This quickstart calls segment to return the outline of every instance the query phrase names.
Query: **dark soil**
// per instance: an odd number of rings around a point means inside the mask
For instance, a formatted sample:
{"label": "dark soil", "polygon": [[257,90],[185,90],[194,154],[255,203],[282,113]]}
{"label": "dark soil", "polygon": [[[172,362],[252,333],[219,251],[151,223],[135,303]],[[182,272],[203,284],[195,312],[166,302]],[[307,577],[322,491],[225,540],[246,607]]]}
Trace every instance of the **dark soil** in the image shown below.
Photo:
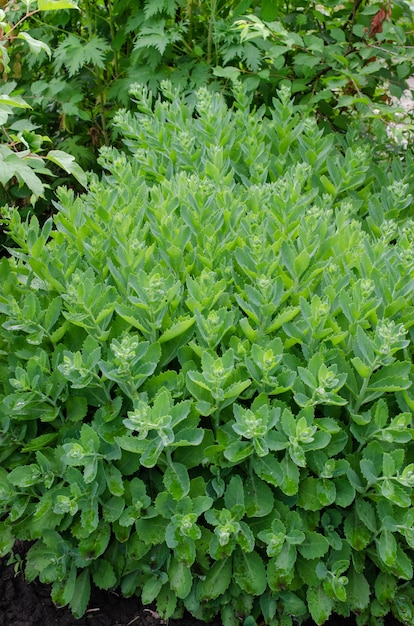
{"label": "dark soil", "polygon": [[[15,573],[14,566],[7,566],[7,559],[0,559],[0,626],[161,626],[167,623],[158,616],[154,608],[143,607],[137,598],[124,598],[113,592],[105,592],[97,589],[93,589],[89,608],[84,617],[79,620],[75,619],[68,608],[56,608],[51,599],[49,586],[36,582],[29,584],[25,582],[21,573]],[[168,626],[207,626],[203,623],[186,614],[182,620],[168,620]],[[357,626],[353,618],[345,619],[334,615],[325,626]],[[393,617],[386,622],[386,626],[401,626]],[[221,626],[220,620],[216,620],[208,626]],[[303,626],[314,626],[314,622],[310,621]]]}

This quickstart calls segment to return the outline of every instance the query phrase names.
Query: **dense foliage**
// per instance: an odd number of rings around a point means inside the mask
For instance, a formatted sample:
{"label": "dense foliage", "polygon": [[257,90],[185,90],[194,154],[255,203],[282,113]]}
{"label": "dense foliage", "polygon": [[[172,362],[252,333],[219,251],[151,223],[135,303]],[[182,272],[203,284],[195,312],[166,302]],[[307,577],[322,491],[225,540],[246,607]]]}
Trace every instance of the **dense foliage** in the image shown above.
{"label": "dense foliage", "polygon": [[16,539],[32,540],[25,567],[26,577],[52,583],[52,597],[58,605],[69,604],[78,617],[87,607],[91,582],[105,589],[119,585],[124,595],[139,594],[145,604],[155,601],[162,617],[179,616],[184,608],[205,621],[220,613],[224,625],[253,624],[260,614],[267,624],[288,626],[310,616],[321,625],[332,612],[357,615],[358,624],[379,625],[390,610],[405,624],[414,623],[412,488],[414,484],[413,407],[414,243],[412,153],[404,161],[374,152],[352,127],[344,137],[319,130],[314,118],[299,114],[284,87],[267,118],[264,109],[254,110],[244,88],[236,83],[233,108],[204,88],[197,93],[193,108],[166,82],[159,100],[141,86],[132,89],[138,112],[119,112],[115,127],[124,138],[128,154],[105,147],[100,160],[106,175],[92,178],[87,193],[79,197],[61,188],[55,216],[40,226],[35,216],[24,221],[16,208],[8,210],[7,227],[15,245],[0,265],[0,429],[1,555],[10,552]]}
{"label": "dense foliage", "polygon": [[377,118],[388,119],[390,115],[390,95],[399,97],[411,72],[414,56],[411,8],[404,0],[388,2],[354,0],[319,2],[304,0],[278,1],[272,0],[136,0],[86,0],[77,11],[75,0],[11,0],[0,3],[0,60],[6,80],[0,87],[0,114],[2,134],[0,183],[4,185],[6,202],[20,204],[27,198],[52,197],[47,185],[57,186],[48,165],[41,158],[51,148],[50,159],[84,182],[82,174],[64,152],[73,156],[84,169],[96,168],[98,146],[113,144],[117,141],[111,122],[119,106],[129,106],[128,91],[131,83],[139,81],[155,91],[166,77],[191,100],[196,89],[207,85],[213,90],[225,91],[231,98],[231,82],[239,79],[253,95],[256,103],[271,105],[275,91],[283,84],[289,85],[296,101],[306,108],[317,109],[320,119],[332,127],[345,129],[356,112],[370,127]]}

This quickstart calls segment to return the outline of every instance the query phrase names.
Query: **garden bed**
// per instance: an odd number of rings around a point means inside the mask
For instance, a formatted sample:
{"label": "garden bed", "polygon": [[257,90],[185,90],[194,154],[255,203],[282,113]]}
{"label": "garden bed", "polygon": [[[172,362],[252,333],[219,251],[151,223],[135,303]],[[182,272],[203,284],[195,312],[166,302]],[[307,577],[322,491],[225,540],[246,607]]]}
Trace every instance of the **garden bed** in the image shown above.
{"label": "garden bed", "polygon": [[[50,595],[50,585],[45,585],[36,581],[30,584],[26,583],[20,570],[16,573],[14,564],[7,566],[7,559],[0,559],[0,626],[152,626],[161,626],[167,622],[162,620],[152,608],[143,606],[137,597],[124,598],[116,593],[93,589],[89,608],[84,616],[79,619],[75,619],[68,607],[58,608],[53,604]],[[203,622],[196,620],[189,614],[178,620],[168,620],[168,626],[206,626]],[[335,615],[325,624],[328,626],[355,626],[356,622],[354,617],[346,619]],[[385,626],[399,626],[399,622],[391,616],[385,622]],[[219,619],[213,622],[208,626],[222,626]],[[303,626],[314,626],[314,621],[308,621]]]}

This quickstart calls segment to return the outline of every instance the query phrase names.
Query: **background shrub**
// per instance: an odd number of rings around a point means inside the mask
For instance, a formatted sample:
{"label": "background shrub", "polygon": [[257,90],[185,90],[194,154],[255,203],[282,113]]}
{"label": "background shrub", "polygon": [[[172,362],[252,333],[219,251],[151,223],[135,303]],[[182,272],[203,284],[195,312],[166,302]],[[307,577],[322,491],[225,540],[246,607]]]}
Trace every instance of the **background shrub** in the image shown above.
{"label": "background shrub", "polygon": [[7,227],[15,246],[0,264],[0,359],[1,489],[0,555],[9,554],[16,539],[32,541],[25,567],[26,577],[52,583],[52,597],[58,605],[69,604],[77,617],[86,611],[91,582],[104,589],[120,586],[124,596],[139,594],[145,604],[155,600],[161,617],[179,616],[185,608],[206,622],[219,612],[226,626],[261,616],[267,624],[288,624],[311,616],[320,625],[332,614],[357,614],[359,624],[379,624],[390,610],[404,623],[413,623],[413,426],[412,355],[414,263],[412,205],[412,154],[403,161],[378,154],[360,139],[359,127],[342,136],[324,133],[312,118],[297,113],[287,89],[282,89],[267,119],[264,108],[252,111],[247,91],[237,84],[232,109],[221,97],[201,88],[192,109],[166,82],[159,100],[138,85],[133,91],[137,113],[120,112],[115,120],[129,154],[108,147],[101,151],[102,181],[93,176],[84,196],[61,188],[55,216],[40,226],[36,217],[23,221],[17,209],[8,210]]}
{"label": "background shrub", "polygon": [[[44,178],[51,180],[40,157],[45,148],[68,152],[83,169],[97,169],[98,147],[119,141],[111,121],[120,106],[130,106],[128,93],[131,83],[140,82],[156,92],[162,80],[167,79],[190,100],[198,87],[207,86],[214,91],[224,91],[231,100],[231,82],[241,80],[258,105],[265,103],[271,108],[275,92],[283,84],[288,84],[296,101],[306,109],[316,110],[321,120],[336,129],[346,129],[353,115],[365,119],[367,128],[379,143],[384,137],[375,123],[378,119],[389,120],[392,115],[390,95],[400,97],[412,70],[414,49],[411,7],[403,0],[385,2],[350,0],[339,3],[334,0],[322,3],[303,1],[247,0],[232,2],[228,0],[195,1],[191,0],[138,0],[132,3],[121,0],[86,0],[76,8],[75,0],[32,0],[21,2],[2,2],[0,17],[0,60],[5,81],[0,87],[0,111],[4,111],[6,97],[16,103],[0,137],[10,152],[0,151],[10,162],[0,181],[6,187],[5,202],[23,205],[29,197],[52,197],[44,187]],[[25,153],[26,170],[11,152],[17,148]],[[72,166],[68,170],[83,182],[82,175]],[[38,213],[46,209],[40,200]]]}

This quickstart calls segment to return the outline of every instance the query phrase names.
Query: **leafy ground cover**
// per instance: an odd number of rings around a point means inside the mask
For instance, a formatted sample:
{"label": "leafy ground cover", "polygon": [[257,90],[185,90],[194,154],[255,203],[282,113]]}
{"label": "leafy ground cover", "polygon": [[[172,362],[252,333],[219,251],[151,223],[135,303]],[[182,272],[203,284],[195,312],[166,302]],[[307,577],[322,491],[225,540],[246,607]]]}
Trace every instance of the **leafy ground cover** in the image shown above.
{"label": "leafy ground cover", "polygon": [[120,111],[115,120],[126,150],[102,149],[103,179],[91,175],[84,196],[61,188],[55,215],[41,225],[35,217],[23,220],[17,208],[5,211],[6,228],[14,245],[0,264],[1,470],[0,553],[8,555],[16,540],[33,542],[23,565],[26,578],[52,584],[51,594],[56,605],[69,605],[76,618],[85,615],[93,586],[138,596],[164,619],[183,617],[185,611],[209,623],[219,615],[224,626],[264,622],[273,626],[313,620],[322,625],[332,615],[355,616],[359,624],[381,624],[391,611],[401,623],[414,623],[413,581],[413,343],[414,243],[412,155],[394,156],[369,143],[358,124],[342,136],[322,130],[313,117],[301,114],[285,86],[274,100],[270,118],[263,107],[256,111],[244,86],[235,83],[232,108],[222,96],[201,88],[191,107],[167,81],[158,99],[142,85],[132,90],[137,112]]}
{"label": "leafy ground cover", "polygon": [[[0,559],[0,626],[42,626],[46,624],[52,626],[165,626],[165,621],[160,618],[156,612],[155,607],[144,607],[137,598],[124,598],[118,593],[93,589],[90,604],[90,611],[82,618],[76,620],[68,608],[57,608],[53,603],[50,596],[50,586],[41,584],[37,581],[29,584],[24,581],[22,574],[16,575],[14,566],[6,566],[7,559]],[[181,620],[168,620],[168,626],[205,626],[204,622],[197,621],[191,616],[187,616]],[[355,626],[355,619],[336,616],[327,621],[326,626]],[[400,626],[393,616],[388,616],[385,622],[385,626]],[[208,626],[221,626],[220,620],[214,620]],[[314,626],[314,622],[310,620],[303,626]]]}

